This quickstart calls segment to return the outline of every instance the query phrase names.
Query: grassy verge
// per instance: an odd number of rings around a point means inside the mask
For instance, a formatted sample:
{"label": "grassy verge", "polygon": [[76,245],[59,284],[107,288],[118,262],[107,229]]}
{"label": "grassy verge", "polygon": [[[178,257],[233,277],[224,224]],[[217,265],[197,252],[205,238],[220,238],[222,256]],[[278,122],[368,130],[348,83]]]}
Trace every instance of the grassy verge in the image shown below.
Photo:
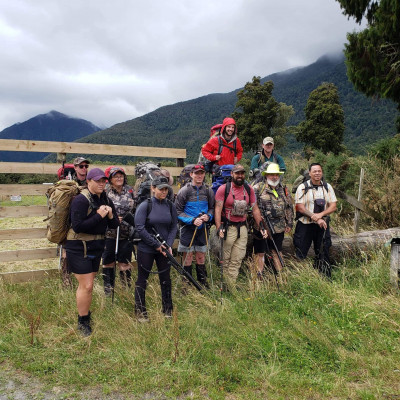
{"label": "grassy verge", "polygon": [[[75,333],[76,317],[74,292],[62,289],[57,280],[19,285],[1,285],[0,290],[0,361],[9,360],[14,367],[28,372],[50,385],[67,387],[71,398],[80,390],[97,387],[106,395],[116,392],[167,398],[258,399],[314,399],[337,398],[368,399],[391,398],[400,392],[400,349],[399,340],[400,300],[389,288],[388,277],[389,256],[387,250],[378,250],[364,257],[346,260],[336,271],[332,283],[318,276],[308,265],[290,267],[284,277],[287,282],[277,290],[272,279],[264,284],[256,283],[248,276],[242,276],[240,290],[225,295],[221,305],[217,288],[204,296],[194,292],[185,297],[180,293],[179,280],[174,274],[174,319],[168,322],[160,314],[160,297],[157,278],[153,276],[148,289],[150,324],[138,324],[133,317],[133,291],[125,292],[118,288],[114,305],[103,297],[101,283],[96,284],[93,304],[94,334],[89,338],[82,338]],[[217,272],[213,271],[214,285],[218,280]]]}

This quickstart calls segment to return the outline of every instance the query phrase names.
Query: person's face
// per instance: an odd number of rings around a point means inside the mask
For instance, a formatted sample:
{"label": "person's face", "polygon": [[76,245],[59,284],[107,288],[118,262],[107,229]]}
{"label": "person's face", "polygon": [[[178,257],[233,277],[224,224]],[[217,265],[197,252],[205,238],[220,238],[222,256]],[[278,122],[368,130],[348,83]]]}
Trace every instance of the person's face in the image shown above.
{"label": "person's face", "polygon": [[272,152],[274,148],[274,144],[272,143],[266,143],[268,144],[263,144],[263,148],[267,153]]}
{"label": "person's face", "polygon": [[120,173],[122,172],[116,172],[111,179],[111,185],[115,187],[119,187],[123,186],[124,182],[124,174]]}
{"label": "person's face", "polygon": [[102,178],[98,180],[93,180],[93,179],[88,181],[88,188],[91,193],[99,195],[104,191],[106,183],[106,179],[104,178]]}
{"label": "person's face", "polygon": [[237,186],[241,186],[244,184],[245,178],[245,173],[244,171],[240,171],[238,172],[232,172],[232,180]]}
{"label": "person's face", "polygon": [[322,177],[322,169],[319,165],[315,165],[314,167],[313,165],[309,172],[310,176],[311,179],[313,183],[318,183],[321,181]]}
{"label": "person's face", "polygon": [[234,124],[230,124],[225,127],[225,134],[230,137],[231,136],[234,134],[235,130],[235,126]]}
{"label": "person's face", "polygon": [[203,183],[205,176],[205,171],[197,171],[191,173],[192,183],[193,184],[197,186],[197,185],[201,185]]}
{"label": "person's face", "polygon": [[278,174],[267,174],[266,176],[267,180],[269,180],[275,183],[279,182],[280,178],[280,175]]}
{"label": "person's face", "polygon": [[87,174],[89,166],[86,162],[83,162],[79,164],[74,166],[74,167],[76,174],[81,180],[85,178]]}
{"label": "person's face", "polygon": [[166,198],[168,194],[168,187],[167,187],[160,189],[157,188],[152,186],[152,190],[154,195],[158,200],[162,200]]}

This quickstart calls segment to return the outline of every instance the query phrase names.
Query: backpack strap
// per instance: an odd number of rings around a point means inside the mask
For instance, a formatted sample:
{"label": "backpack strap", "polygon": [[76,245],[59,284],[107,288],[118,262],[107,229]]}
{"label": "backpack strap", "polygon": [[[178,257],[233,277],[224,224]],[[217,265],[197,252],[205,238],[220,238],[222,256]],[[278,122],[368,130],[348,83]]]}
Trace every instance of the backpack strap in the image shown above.
{"label": "backpack strap", "polygon": [[220,155],[222,152],[223,147],[225,147],[229,149],[231,151],[233,151],[235,156],[237,155],[236,145],[237,141],[235,137],[233,144],[233,149],[231,146],[224,144],[222,140],[221,135],[219,135],[218,138],[218,142],[219,146],[217,155]]}
{"label": "backpack strap", "polygon": [[[149,219],[149,214],[151,213],[152,209],[152,197],[151,197],[147,199],[147,205],[146,220],[146,224],[148,223]],[[168,205],[169,205],[171,217],[172,217],[172,207],[173,203],[168,199],[165,199]]]}

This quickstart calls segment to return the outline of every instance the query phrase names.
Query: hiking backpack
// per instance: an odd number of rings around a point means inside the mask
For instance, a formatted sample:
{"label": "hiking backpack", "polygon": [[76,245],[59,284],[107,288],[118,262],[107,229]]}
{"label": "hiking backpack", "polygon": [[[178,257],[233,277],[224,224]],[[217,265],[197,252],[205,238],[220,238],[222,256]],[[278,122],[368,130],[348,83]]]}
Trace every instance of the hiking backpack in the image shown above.
{"label": "hiking backpack", "polygon": [[232,180],[231,172],[234,166],[233,164],[228,164],[226,165],[218,166],[213,173],[212,184],[212,189],[215,195],[220,186]]}
{"label": "hiking backpack", "polygon": [[154,179],[156,175],[157,176],[160,175],[160,164],[155,164],[151,162],[140,162],[136,165],[135,170],[135,175],[137,179],[142,179],[140,180],[144,181],[148,179]]}
{"label": "hiking backpack", "polygon": [[46,193],[48,208],[48,217],[43,221],[48,221],[47,230],[47,238],[50,242],[60,244],[66,239],[70,226],[69,217],[70,205],[74,197],[81,193],[85,195],[89,202],[89,208],[88,213],[92,212],[93,206],[90,198],[90,194],[88,190],[79,186],[77,182],[70,180],[60,180],[53,186],[48,189]]}
{"label": "hiking backpack", "polygon": [[188,183],[192,181],[192,179],[190,175],[195,164],[187,164],[182,170],[179,176],[178,178],[177,176],[177,184],[179,189],[186,185]]}
{"label": "hiking backpack", "polygon": [[75,172],[74,164],[70,163],[72,164],[63,164],[63,166],[58,169],[57,174],[58,180],[69,179],[67,180],[72,180],[72,176],[76,173]]}

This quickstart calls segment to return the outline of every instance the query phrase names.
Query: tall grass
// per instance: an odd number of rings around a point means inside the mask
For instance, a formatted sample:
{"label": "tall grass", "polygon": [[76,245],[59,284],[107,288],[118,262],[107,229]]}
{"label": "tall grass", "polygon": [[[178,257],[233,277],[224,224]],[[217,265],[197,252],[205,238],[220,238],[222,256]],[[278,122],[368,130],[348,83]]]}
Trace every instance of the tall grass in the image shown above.
{"label": "tall grass", "polygon": [[118,287],[114,305],[103,296],[101,282],[96,282],[93,306],[94,334],[89,338],[81,338],[76,331],[76,317],[74,292],[62,289],[59,281],[14,285],[0,285],[0,361],[9,360],[15,368],[24,370],[52,385],[62,385],[76,392],[85,388],[100,387],[105,394],[120,392],[140,396],[196,398],[232,399],[381,398],[399,393],[400,319],[400,301],[389,285],[388,250],[378,249],[371,254],[345,261],[335,270],[332,282],[322,278],[307,264],[288,266],[278,290],[271,276],[263,283],[254,280],[249,272],[241,276],[238,290],[223,294],[222,304],[217,286],[219,272],[213,269],[214,289],[204,296],[194,291],[185,296],[181,295],[179,277],[173,276],[174,320],[166,320],[162,317],[158,281],[154,276],[148,288],[149,324],[138,324],[133,315],[133,292]]}

